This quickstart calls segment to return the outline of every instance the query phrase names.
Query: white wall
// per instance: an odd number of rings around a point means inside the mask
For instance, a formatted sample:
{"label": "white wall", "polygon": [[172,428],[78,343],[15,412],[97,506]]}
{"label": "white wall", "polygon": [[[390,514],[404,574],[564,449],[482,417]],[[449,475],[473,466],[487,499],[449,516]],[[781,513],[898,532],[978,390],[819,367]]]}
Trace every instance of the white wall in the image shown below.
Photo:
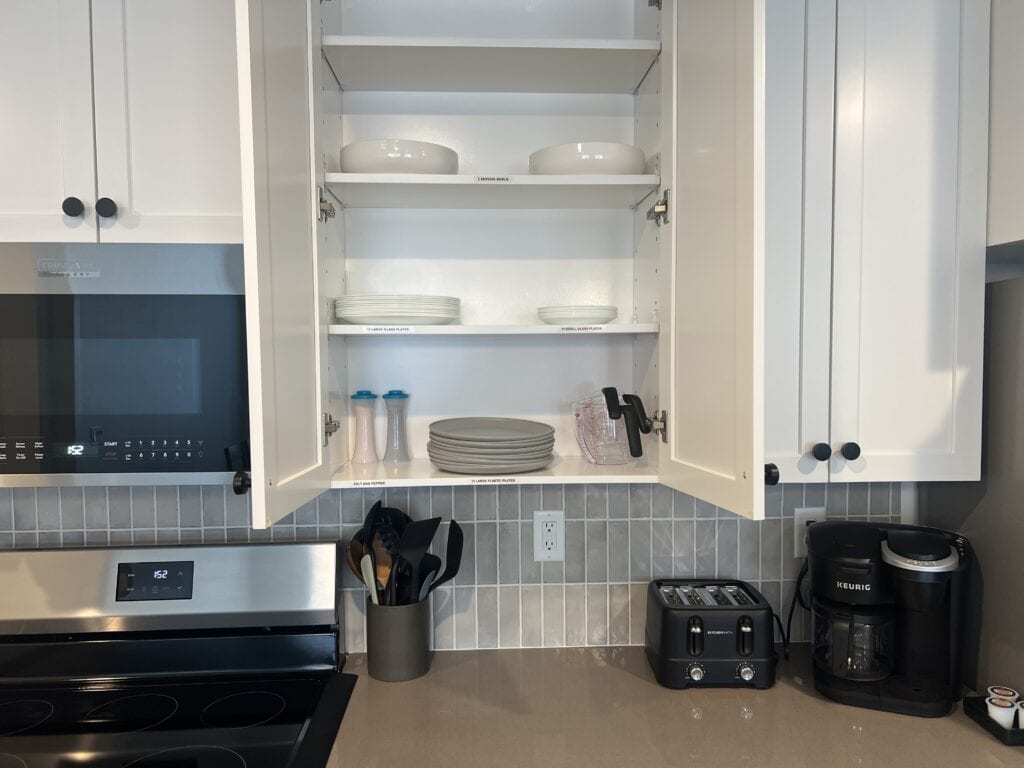
{"label": "white wall", "polygon": [[990,128],[988,245],[1024,240],[1024,48],[1020,45],[1024,36],[1024,3],[1019,0],[992,0],[991,74],[990,79]]}

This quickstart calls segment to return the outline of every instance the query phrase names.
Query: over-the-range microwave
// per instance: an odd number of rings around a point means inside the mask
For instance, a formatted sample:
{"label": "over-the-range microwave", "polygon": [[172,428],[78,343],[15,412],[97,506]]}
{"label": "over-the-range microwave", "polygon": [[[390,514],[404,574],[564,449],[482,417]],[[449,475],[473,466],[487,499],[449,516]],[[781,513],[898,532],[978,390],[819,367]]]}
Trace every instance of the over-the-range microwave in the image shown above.
{"label": "over-the-range microwave", "polygon": [[238,471],[248,469],[248,410],[243,267],[240,246],[94,245],[4,245],[0,247],[0,486],[225,483]]}

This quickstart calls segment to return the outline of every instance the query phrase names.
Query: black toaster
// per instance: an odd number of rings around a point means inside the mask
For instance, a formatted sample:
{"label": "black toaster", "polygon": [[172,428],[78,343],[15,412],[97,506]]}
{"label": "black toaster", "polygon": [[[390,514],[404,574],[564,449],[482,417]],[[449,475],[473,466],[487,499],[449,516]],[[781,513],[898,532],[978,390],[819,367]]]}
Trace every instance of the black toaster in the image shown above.
{"label": "black toaster", "polygon": [[660,685],[672,688],[739,686],[764,689],[774,685],[776,659],[772,608],[764,597],[749,584],[739,580],[659,579],[650,582],[648,589],[645,640],[646,657]]}

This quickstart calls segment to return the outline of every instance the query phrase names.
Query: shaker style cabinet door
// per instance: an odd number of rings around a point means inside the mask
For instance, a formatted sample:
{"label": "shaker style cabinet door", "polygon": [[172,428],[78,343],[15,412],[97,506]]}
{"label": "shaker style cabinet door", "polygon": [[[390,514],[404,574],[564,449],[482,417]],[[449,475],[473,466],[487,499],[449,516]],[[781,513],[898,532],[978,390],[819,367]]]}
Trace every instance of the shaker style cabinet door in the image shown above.
{"label": "shaker style cabinet door", "polygon": [[149,242],[238,243],[242,240],[237,75],[233,3],[229,0],[177,0],[163,3],[128,0],[91,0],[95,93],[97,208],[101,242]]}
{"label": "shaker style cabinet door", "polygon": [[89,2],[85,0],[0,0],[0,213],[0,242],[96,242],[95,192]]}
{"label": "shaker style cabinet door", "polygon": [[766,345],[765,372],[765,460],[778,466],[782,483],[828,482],[829,476],[831,294],[834,77],[836,0],[772,0],[767,4],[766,35],[766,254],[765,299]]}
{"label": "shaker style cabinet door", "polygon": [[831,479],[837,481],[926,481],[977,480],[980,472],[988,110],[989,0],[841,0],[838,5],[836,73],[835,192],[833,283]]}
{"label": "shaker style cabinet door", "polygon": [[320,67],[318,2],[314,0],[235,0],[238,43],[247,342],[249,368],[252,518],[253,527],[267,527],[327,489],[331,471],[329,452],[324,445],[323,415],[326,401],[323,373],[327,368],[327,302],[321,300],[322,283],[319,272],[314,139],[314,104],[313,67]]}
{"label": "shaker style cabinet door", "polygon": [[668,412],[668,443],[662,446],[658,473],[663,483],[745,516],[760,520],[764,515],[764,396],[765,116],[765,0],[678,0],[663,6],[663,58],[667,99],[663,113],[672,116],[672,151],[662,154],[662,185],[669,190],[668,223],[660,229],[668,268],[671,312],[660,358],[662,405]]}

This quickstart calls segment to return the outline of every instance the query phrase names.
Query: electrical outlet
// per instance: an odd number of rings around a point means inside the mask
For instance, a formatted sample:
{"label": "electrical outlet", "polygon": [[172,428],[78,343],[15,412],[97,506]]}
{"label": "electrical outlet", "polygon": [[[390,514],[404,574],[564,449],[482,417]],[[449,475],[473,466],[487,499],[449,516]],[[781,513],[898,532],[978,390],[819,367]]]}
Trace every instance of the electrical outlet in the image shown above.
{"label": "electrical outlet", "polygon": [[796,508],[794,512],[794,557],[799,559],[807,556],[806,537],[806,529],[809,524],[816,522],[823,522],[826,518],[826,512],[824,507],[815,507],[811,508]]}
{"label": "electrical outlet", "polygon": [[564,561],[565,555],[565,538],[564,511],[535,511],[533,518],[534,542],[534,559],[539,562],[550,561]]}

